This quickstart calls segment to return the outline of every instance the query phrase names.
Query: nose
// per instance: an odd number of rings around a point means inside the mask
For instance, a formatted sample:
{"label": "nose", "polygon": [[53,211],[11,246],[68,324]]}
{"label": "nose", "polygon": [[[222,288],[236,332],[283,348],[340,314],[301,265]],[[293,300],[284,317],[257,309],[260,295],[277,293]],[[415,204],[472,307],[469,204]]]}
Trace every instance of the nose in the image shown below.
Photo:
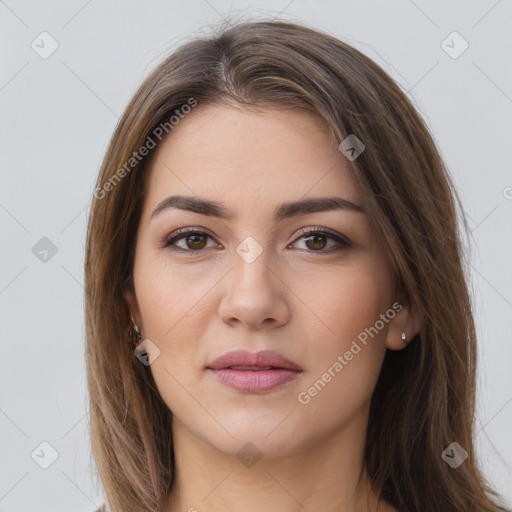
{"label": "nose", "polygon": [[219,306],[219,316],[223,322],[233,327],[240,325],[252,330],[279,327],[289,322],[290,312],[287,296],[290,291],[276,265],[269,267],[270,260],[264,252],[253,262],[249,263],[237,255],[235,256],[233,269],[224,280],[225,292]]}

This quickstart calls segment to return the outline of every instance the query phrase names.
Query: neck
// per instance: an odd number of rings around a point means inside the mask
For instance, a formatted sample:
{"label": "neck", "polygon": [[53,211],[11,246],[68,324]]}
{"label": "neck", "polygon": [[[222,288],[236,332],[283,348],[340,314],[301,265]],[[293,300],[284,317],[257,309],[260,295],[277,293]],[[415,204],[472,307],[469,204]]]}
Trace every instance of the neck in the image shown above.
{"label": "neck", "polygon": [[365,434],[359,423],[327,436],[311,445],[298,448],[294,453],[281,457],[264,456],[252,466],[246,467],[235,454],[225,454],[193,434],[178,419],[174,418],[172,427],[176,467],[172,489],[169,494],[166,512],[197,512],[205,509],[211,512],[260,512],[264,510],[278,510],[282,512],[298,512],[320,510],[327,512],[386,512],[395,510],[384,503],[379,503],[379,498],[372,489],[363,466],[364,438]]}

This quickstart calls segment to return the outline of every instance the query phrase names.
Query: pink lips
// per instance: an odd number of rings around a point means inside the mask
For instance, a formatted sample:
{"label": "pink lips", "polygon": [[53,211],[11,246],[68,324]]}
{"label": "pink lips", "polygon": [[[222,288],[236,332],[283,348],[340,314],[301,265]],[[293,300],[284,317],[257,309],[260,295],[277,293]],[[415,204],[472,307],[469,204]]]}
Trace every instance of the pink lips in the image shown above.
{"label": "pink lips", "polygon": [[227,352],[206,367],[223,384],[239,391],[254,393],[268,391],[296,378],[303,371],[297,365],[277,352],[271,351],[263,351],[254,353],[243,350]]}

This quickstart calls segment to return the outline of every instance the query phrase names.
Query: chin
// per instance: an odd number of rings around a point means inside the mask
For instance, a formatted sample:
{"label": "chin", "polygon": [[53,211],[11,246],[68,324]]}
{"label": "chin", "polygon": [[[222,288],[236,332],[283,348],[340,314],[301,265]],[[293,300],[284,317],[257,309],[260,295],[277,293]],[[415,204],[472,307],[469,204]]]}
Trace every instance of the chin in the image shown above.
{"label": "chin", "polygon": [[271,458],[290,456],[297,451],[299,447],[304,441],[304,431],[298,432],[295,429],[296,422],[288,422],[286,418],[287,414],[286,409],[278,409],[274,411],[259,412],[248,410],[236,410],[233,415],[219,415],[217,418],[219,422],[232,436],[228,435],[222,428],[195,433],[207,443],[226,454],[236,456],[243,456],[245,452],[253,450],[259,455]]}
{"label": "chin", "polygon": [[212,439],[208,441],[218,450],[228,455],[238,457],[244,464],[244,460],[251,456],[255,458],[264,457],[268,459],[285,457],[289,457],[298,451],[297,439],[289,435],[271,435],[267,437],[267,432],[259,431],[255,429],[247,429],[234,432],[234,438],[223,438],[222,440]]}

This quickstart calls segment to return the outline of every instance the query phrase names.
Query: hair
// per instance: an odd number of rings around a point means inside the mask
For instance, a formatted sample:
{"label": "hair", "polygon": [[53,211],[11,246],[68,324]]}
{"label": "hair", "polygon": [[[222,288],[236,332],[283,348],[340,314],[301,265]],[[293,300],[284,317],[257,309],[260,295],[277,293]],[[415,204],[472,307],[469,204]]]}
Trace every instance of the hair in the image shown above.
{"label": "hair", "polygon": [[[151,72],[131,99],[112,137],[98,176],[88,224],[85,267],[86,362],[89,396],[92,452],[111,512],[152,512],[162,510],[173,484],[174,458],[170,429],[172,413],[160,396],[149,368],[135,358],[128,334],[132,325],[124,293],[127,288],[133,290],[133,268],[136,234],[143,204],[149,156],[136,161],[132,157],[164,122],[192,98],[200,105],[227,105],[250,109],[273,107],[305,110],[315,115],[328,129],[337,144],[353,133],[367,148],[356,160],[346,162],[363,195],[373,231],[390,261],[401,299],[418,313],[421,330],[402,351],[387,351],[371,402],[363,464],[378,495],[402,511],[496,512],[504,510],[480,473],[473,443],[475,414],[476,336],[468,284],[469,273],[461,236],[469,232],[463,213],[457,221],[463,207],[429,130],[407,96],[382,68],[355,48],[330,35],[296,23],[277,21],[242,22],[184,43]],[[455,440],[469,453],[466,461],[454,470],[440,455]]]}

